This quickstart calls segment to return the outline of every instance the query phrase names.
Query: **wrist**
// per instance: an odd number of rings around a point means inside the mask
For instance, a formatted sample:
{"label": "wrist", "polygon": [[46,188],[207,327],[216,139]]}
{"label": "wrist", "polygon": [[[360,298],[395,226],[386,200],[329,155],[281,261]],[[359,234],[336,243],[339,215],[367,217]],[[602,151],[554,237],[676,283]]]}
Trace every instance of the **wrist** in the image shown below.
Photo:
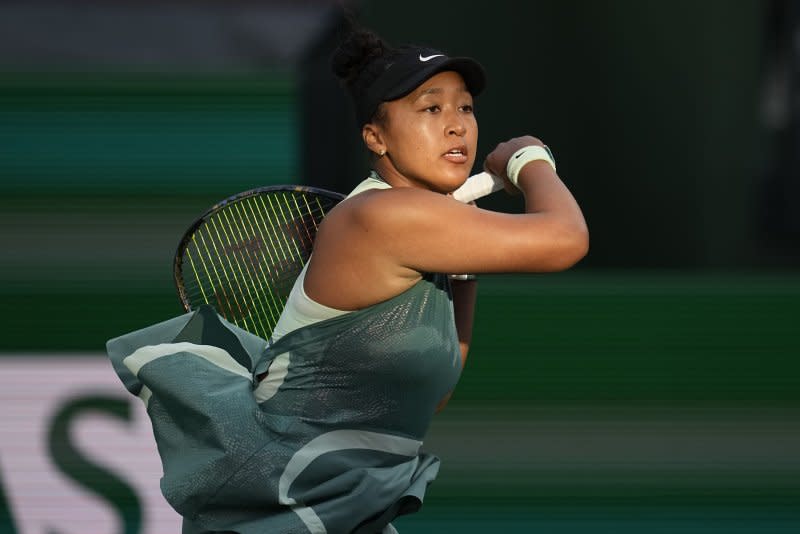
{"label": "wrist", "polygon": [[524,147],[516,151],[508,160],[506,171],[509,180],[519,189],[518,177],[520,172],[525,165],[534,161],[547,161],[555,172],[556,166],[552,153],[546,145],[533,145]]}

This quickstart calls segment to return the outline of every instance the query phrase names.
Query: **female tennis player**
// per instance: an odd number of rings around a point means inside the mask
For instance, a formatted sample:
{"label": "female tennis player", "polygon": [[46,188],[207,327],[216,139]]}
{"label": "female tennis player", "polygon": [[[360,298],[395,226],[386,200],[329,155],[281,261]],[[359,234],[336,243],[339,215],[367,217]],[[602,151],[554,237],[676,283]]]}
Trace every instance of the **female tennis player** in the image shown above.
{"label": "female tennis player", "polygon": [[473,99],[485,88],[485,74],[473,59],[450,57],[440,50],[411,46],[392,48],[366,30],[353,30],[334,54],[332,68],[352,96],[365,147],[372,153],[373,171],[326,216],[318,232],[312,256],[299,277],[269,342],[237,328],[208,308],[111,340],[107,347],[115,367],[129,390],[146,401],[165,471],[161,487],[166,498],[184,518],[184,532],[293,533],[392,533],[394,517],[419,510],[427,487],[437,474],[440,460],[420,448],[433,413],[444,405],[459,377],[470,341],[477,281],[467,273],[559,271],[571,267],[587,253],[588,233],[578,204],[556,174],[551,154],[538,138],[524,135],[500,144],[486,157],[485,168],[525,196],[525,214],[496,213],[458,202],[448,195],[466,181],[475,162],[478,134]]}

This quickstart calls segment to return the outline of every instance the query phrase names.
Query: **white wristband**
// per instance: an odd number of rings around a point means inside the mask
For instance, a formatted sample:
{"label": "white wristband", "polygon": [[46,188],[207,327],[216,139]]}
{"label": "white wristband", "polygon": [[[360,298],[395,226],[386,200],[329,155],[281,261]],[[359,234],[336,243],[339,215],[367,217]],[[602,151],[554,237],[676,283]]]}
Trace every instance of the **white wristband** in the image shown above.
{"label": "white wristband", "polygon": [[542,146],[535,145],[524,147],[515,152],[509,159],[507,165],[507,175],[509,179],[514,185],[518,187],[518,175],[524,165],[532,161],[541,160],[547,161],[551,165],[554,171],[556,168],[555,162],[551,152],[547,146]]}

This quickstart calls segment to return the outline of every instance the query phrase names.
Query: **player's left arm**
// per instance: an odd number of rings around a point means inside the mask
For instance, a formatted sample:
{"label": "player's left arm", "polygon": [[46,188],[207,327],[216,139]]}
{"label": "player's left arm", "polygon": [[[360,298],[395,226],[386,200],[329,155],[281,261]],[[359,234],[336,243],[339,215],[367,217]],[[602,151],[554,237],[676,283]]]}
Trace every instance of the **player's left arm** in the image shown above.
{"label": "player's left arm", "polygon": [[[477,281],[473,279],[471,280],[451,280],[451,286],[454,310],[455,321],[460,349],[462,370],[465,364],[471,340],[474,315],[474,310],[477,292]],[[446,406],[452,394],[452,390],[442,400],[437,407],[436,411],[439,412]]]}
{"label": "player's left arm", "polygon": [[[464,368],[471,341],[477,290],[477,279],[472,275],[455,275],[451,279],[451,287],[454,309],[455,321],[460,347],[462,369]],[[469,202],[470,205],[475,206],[475,202]],[[463,277],[467,279],[459,279]]]}
{"label": "player's left arm", "polygon": [[475,279],[469,280],[462,280],[452,279],[451,284],[456,328],[458,334],[461,356],[462,368],[464,367],[469,349],[472,335],[474,315],[477,291],[477,282]]}

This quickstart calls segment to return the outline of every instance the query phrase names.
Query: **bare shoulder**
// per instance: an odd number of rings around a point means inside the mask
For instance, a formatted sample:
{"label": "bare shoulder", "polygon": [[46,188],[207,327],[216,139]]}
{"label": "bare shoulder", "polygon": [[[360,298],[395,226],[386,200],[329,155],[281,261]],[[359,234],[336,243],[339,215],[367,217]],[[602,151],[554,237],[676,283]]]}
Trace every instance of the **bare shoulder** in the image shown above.
{"label": "bare shoulder", "polygon": [[420,273],[397,259],[397,250],[406,250],[408,238],[418,232],[407,223],[413,218],[413,212],[424,213],[429,202],[448,201],[441,195],[424,191],[401,190],[393,189],[367,191],[343,201],[326,215],[319,229],[314,245],[314,253],[305,280],[305,290],[313,300],[334,308],[349,310],[362,308],[387,299],[404,291],[419,279]]}
{"label": "bare shoulder", "polygon": [[320,230],[322,239],[327,231],[335,230],[336,235],[340,238],[347,234],[356,233],[363,238],[368,237],[373,238],[385,232],[394,233],[403,228],[409,230],[409,224],[418,225],[429,219],[436,220],[443,209],[460,203],[451,198],[441,194],[410,187],[399,187],[390,189],[378,189],[367,191],[343,201],[327,215]]}
{"label": "bare shoulder", "polygon": [[444,217],[453,216],[453,212],[466,211],[466,206],[446,195],[417,188],[404,187],[381,190],[368,191],[350,199],[342,206],[342,211],[353,223],[370,228],[374,232],[386,231],[391,232],[405,228],[425,226],[427,222],[436,223]]}

